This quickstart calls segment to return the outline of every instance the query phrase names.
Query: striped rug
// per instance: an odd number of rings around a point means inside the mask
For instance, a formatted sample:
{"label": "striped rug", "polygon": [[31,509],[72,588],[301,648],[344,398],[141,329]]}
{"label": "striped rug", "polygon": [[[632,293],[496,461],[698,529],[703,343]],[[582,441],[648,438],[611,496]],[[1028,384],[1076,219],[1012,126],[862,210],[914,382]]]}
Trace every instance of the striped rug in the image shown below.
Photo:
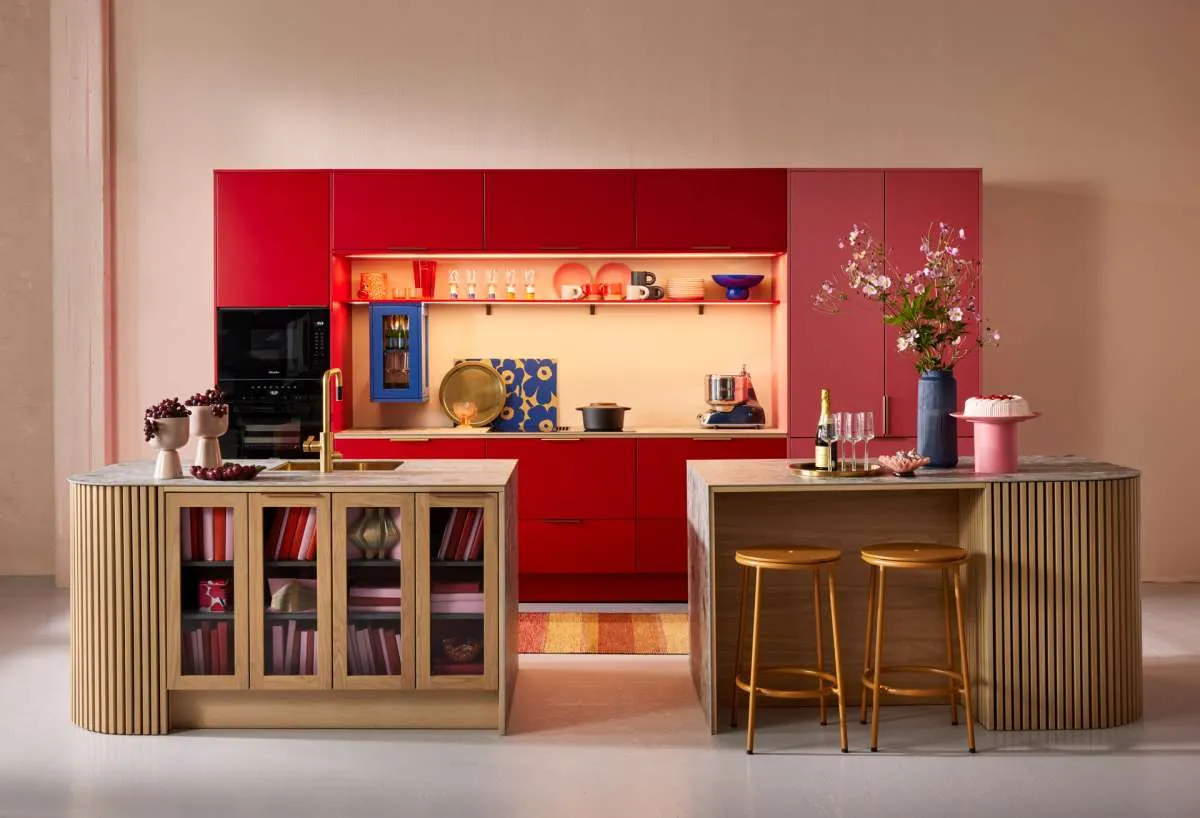
{"label": "striped rug", "polygon": [[520,634],[519,649],[521,653],[585,654],[686,654],[688,650],[687,613],[637,613],[523,612],[519,616]]}

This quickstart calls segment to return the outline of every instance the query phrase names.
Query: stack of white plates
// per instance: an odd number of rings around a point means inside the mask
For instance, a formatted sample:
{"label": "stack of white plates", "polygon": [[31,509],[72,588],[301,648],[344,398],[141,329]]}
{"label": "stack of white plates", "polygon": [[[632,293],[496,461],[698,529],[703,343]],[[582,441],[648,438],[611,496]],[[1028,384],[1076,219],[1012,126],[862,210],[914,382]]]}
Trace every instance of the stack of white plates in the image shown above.
{"label": "stack of white plates", "polygon": [[669,280],[667,287],[667,298],[674,300],[701,300],[704,296],[704,277],[674,277]]}

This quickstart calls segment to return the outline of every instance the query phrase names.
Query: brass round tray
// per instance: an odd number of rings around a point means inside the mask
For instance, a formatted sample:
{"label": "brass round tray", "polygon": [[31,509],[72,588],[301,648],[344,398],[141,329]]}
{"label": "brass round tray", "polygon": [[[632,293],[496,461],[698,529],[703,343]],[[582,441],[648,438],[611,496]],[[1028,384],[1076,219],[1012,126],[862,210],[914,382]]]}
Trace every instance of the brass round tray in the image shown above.
{"label": "brass round tray", "polygon": [[489,363],[482,361],[460,361],[451,368],[443,378],[439,390],[441,406],[448,417],[457,422],[458,418],[451,409],[455,403],[470,401],[476,405],[477,413],[470,421],[470,426],[481,427],[491,424],[500,414],[506,402],[506,391],[499,372]]}
{"label": "brass round tray", "polygon": [[872,464],[866,468],[856,469],[827,470],[817,468],[814,461],[802,461],[788,464],[789,471],[794,476],[814,479],[833,478],[850,478],[882,476],[890,473],[877,464]]}

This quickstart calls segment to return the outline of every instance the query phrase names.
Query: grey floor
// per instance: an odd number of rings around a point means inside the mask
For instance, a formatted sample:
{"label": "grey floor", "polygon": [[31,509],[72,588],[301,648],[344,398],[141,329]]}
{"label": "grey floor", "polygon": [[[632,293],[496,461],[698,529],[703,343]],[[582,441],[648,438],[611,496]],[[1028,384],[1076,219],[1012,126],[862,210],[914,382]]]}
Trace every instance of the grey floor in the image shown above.
{"label": "grey floor", "polygon": [[979,732],[980,754],[963,754],[961,729],[946,725],[944,709],[895,707],[884,710],[880,736],[887,752],[865,753],[865,728],[851,722],[851,755],[836,753],[836,729],[774,713],[759,733],[759,756],[745,756],[741,734],[706,735],[682,657],[521,657],[522,676],[515,705],[515,735],[504,738],[479,732],[323,731],[192,732],[153,738],[97,736],[71,726],[67,717],[67,598],[41,580],[0,580],[0,816],[403,816],[554,816],[558,818],[666,816],[1197,816],[1200,804],[1200,585],[1144,587],[1146,717],[1135,726],[1096,732],[1020,734]]}

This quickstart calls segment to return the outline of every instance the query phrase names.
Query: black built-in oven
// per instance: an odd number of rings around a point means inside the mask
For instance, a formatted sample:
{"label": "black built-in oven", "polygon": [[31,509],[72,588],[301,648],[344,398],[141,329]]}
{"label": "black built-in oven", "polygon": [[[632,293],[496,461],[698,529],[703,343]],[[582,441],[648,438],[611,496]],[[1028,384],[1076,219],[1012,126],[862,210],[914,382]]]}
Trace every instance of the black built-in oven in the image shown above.
{"label": "black built-in oven", "polygon": [[321,431],[322,419],[321,380],[306,379],[269,381],[233,380],[219,382],[230,406],[230,420],[228,432],[219,440],[223,457],[301,459],[316,456],[302,451],[302,444],[309,437],[317,437]]}
{"label": "black built-in oven", "polygon": [[319,379],[329,367],[329,328],[330,310],[322,308],[219,308],[217,312],[217,366],[219,381],[240,380]]}

